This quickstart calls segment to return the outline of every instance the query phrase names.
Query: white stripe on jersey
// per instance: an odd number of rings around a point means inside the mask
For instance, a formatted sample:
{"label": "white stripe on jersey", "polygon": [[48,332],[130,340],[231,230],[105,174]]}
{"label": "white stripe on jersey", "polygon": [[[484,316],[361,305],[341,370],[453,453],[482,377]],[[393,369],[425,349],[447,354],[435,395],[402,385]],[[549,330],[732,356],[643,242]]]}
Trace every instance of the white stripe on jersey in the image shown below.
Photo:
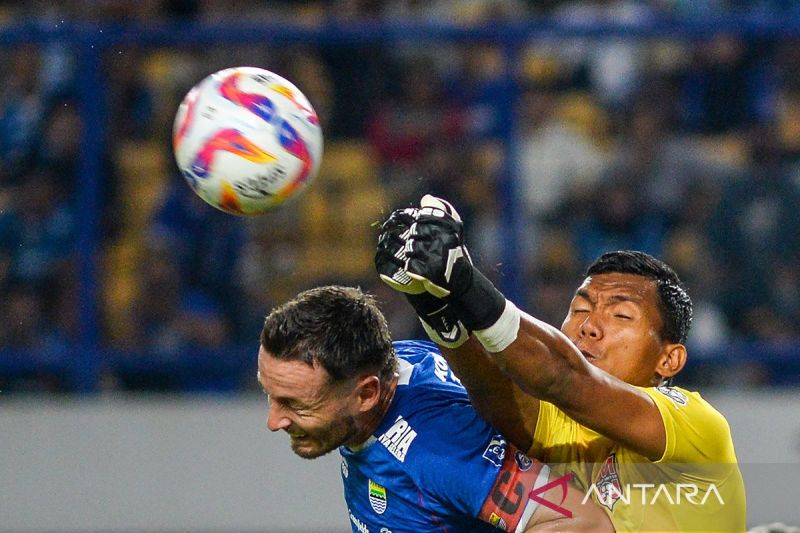
{"label": "white stripe on jersey", "polygon": [[[539,506],[539,502],[531,498],[530,497],[516,528],[515,533],[523,533],[528,527],[528,523],[534,513]],[[541,469],[535,482],[532,491],[544,485],[548,481],[550,470],[546,464],[542,464]]]}
{"label": "white stripe on jersey", "polygon": [[398,364],[399,376],[398,385],[408,385],[412,374],[414,369],[413,365],[407,361],[401,358],[398,358]]}

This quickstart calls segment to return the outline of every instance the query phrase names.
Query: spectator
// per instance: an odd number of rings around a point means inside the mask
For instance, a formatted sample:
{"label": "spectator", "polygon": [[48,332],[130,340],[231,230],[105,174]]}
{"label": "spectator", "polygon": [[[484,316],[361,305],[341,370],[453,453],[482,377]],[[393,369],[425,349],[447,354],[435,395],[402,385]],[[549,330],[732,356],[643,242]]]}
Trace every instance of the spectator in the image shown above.
{"label": "spectator", "polygon": [[585,262],[607,251],[633,249],[637,249],[653,255],[660,256],[667,229],[665,217],[657,212],[650,211],[645,208],[645,199],[642,194],[642,183],[633,176],[627,175],[611,176],[595,185],[594,191],[588,195],[592,198],[598,198],[602,195],[603,200],[592,202],[590,211],[578,217],[576,223],[571,227],[581,263]]}
{"label": "spectator", "polygon": [[59,194],[56,175],[45,171],[35,171],[26,175],[12,194],[14,199],[9,208],[0,213],[0,265],[7,265],[0,269],[0,276],[4,275],[5,279],[0,279],[0,285],[12,282],[26,284],[41,295],[46,309],[51,310],[57,307],[59,301],[76,288],[68,283],[73,280],[77,255],[75,216],[74,208],[68,200]]}
{"label": "spectator", "polygon": [[722,190],[719,205],[710,223],[710,238],[722,265],[722,279],[726,279],[721,303],[732,326],[747,336],[773,339],[789,337],[795,339],[800,338],[800,319],[796,303],[788,304],[783,291],[797,288],[797,276],[792,274],[800,264],[800,233],[789,229],[800,227],[800,191],[789,166],[783,158],[774,128],[768,125],[751,130],[748,140],[750,163],[745,176],[729,184]]}
{"label": "spectator", "polygon": [[520,109],[520,157],[519,162],[521,190],[528,213],[541,220],[553,217],[570,195],[596,181],[604,165],[605,155],[589,136],[575,125],[567,122],[559,111],[559,93],[556,87],[543,86],[532,83],[524,89]]}
{"label": "spectator", "polygon": [[8,184],[18,178],[32,158],[46,107],[46,97],[43,92],[39,49],[32,45],[5,51],[0,58],[0,69],[7,74],[0,85],[0,163],[0,185]]}
{"label": "spectator", "polygon": [[693,60],[683,80],[682,91],[682,107],[685,126],[691,131],[715,134],[745,129],[759,121],[759,100],[767,96],[758,90],[766,89],[765,84],[756,82],[760,73],[758,65],[754,60],[753,47],[745,47],[741,39],[730,35],[720,34],[694,48]]}
{"label": "spectator", "polygon": [[234,274],[237,270],[245,241],[244,220],[214,209],[190,192],[180,178],[175,177],[170,185],[163,203],[157,210],[149,230],[150,238],[155,242],[160,242],[171,251],[170,259],[176,266],[182,282],[189,289],[201,290],[220,305],[226,316],[237,316],[239,309],[239,285]]}
{"label": "spectator", "polygon": [[13,349],[34,349],[47,359],[47,352],[52,353],[64,349],[67,344],[67,340],[63,334],[56,329],[45,313],[45,302],[41,295],[29,286],[22,284],[13,284],[6,288],[2,306],[4,319],[0,323],[0,346]]}
{"label": "spectator", "polygon": [[431,63],[418,62],[405,65],[397,93],[377,102],[366,132],[367,138],[379,156],[383,181],[396,187],[401,198],[411,198],[415,192],[416,180],[423,177],[421,164],[428,153],[437,145],[457,143],[464,131],[463,111],[445,97],[443,81]]}
{"label": "spectator", "polygon": [[0,301],[0,314],[3,318],[0,322],[0,354],[18,358],[21,362],[19,370],[0,374],[0,389],[4,392],[14,391],[39,392],[57,392],[67,390],[68,385],[64,380],[63,373],[54,371],[62,361],[69,345],[66,337],[54,324],[45,313],[45,301],[41,294],[24,284],[13,284],[4,288],[3,297]]}

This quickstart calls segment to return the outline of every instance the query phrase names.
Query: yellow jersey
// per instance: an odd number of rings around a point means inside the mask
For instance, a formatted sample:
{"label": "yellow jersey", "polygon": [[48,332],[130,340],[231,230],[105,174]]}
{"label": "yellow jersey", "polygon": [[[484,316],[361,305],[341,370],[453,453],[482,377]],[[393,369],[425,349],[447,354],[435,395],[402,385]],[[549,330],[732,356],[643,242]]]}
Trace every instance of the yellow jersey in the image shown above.
{"label": "yellow jersey", "polygon": [[652,398],[660,411],[665,427],[667,443],[664,455],[657,461],[652,461],[579,424],[549,402],[541,402],[532,445],[529,455],[549,464],[553,472],[567,476],[586,493],[584,503],[590,498],[606,509],[617,531],[746,531],[745,489],[735,454],[729,426],[725,418],[697,393],[674,387],[661,386],[641,389]]}

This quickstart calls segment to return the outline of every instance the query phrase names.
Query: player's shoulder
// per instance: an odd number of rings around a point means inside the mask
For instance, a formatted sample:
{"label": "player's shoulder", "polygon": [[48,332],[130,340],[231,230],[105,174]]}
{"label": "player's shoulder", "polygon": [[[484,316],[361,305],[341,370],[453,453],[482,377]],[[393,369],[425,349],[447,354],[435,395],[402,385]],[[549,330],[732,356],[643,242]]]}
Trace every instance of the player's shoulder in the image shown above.
{"label": "player's shoulder", "polygon": [[677,409],[686,409],[699,414],[714,414],[722,416],[709,402],[705,400],[699,392],[686,389],[681,387],[669,385],[662,385],[655,387],[642,388],[652,397],[658,400],[664,399],[669,401],[667,403]]}
{"label": "player's shoulder", "polygon": [[418,340],[401,340],[399,341],[394,341],[393,344],[396,356],[400,359],[406,361],[411,364],[417,364],[435,355],[440,355],[437,345],[430,341]]}
{"label": "player's shoulder", "polygon": [[659,406],[682,413],[685,417],[702,421],[704,420],[710,423],[723,423],[727,424],[723,415],[696,391],[691,391],[681,387],[664,385],[654,387],[644,387],[640,389],[645,391]]}
{"label": "player's shoulder", "polygon": [[425,454],[460,444],[455,431],[444,431],[443,428],[469,428],[469,432],[490,432],[488,425],[480,419],[471,404],[465,390],[449,368],[444,358],[433,344],[419,341],[403,341],[394,343],[398,358],[399,374],[398,384],[392,405],[374,435],[397,459],[404,458],[407,451]]}
{"label": "player's shoulder", "polygon": [[685,436],[691,434],[702,436],[707,451],[713,456],[725,456],[732,452],[730,448],[732,443],[730,427],[724,415],[712,405],[697,392],[674,386],[663,386],[642,388],[655,402],[665,421],[666,427],[672,427]]}
{"label": "player's shoulder", "polygon": [[425,341],[396,341],[394,347],[398,360],[399,372],[398,393],[411,396],[423,395],[440,396],[466,396],[466,392],[458,379],[452,372],[435,344]]}

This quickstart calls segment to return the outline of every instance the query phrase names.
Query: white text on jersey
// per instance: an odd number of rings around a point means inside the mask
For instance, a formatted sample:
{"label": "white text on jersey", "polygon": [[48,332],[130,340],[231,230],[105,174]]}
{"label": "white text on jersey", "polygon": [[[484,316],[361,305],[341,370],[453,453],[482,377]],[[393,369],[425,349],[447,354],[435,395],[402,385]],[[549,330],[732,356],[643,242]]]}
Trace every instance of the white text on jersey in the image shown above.
{"label": "white text on jersey", "polygon": [[399,461],[404,462],[407,453],[410,446],[418,433],[399,415],[394,424],[389,430],[379,437],[379,442],[385,446],[390,453],[396,457]]}

